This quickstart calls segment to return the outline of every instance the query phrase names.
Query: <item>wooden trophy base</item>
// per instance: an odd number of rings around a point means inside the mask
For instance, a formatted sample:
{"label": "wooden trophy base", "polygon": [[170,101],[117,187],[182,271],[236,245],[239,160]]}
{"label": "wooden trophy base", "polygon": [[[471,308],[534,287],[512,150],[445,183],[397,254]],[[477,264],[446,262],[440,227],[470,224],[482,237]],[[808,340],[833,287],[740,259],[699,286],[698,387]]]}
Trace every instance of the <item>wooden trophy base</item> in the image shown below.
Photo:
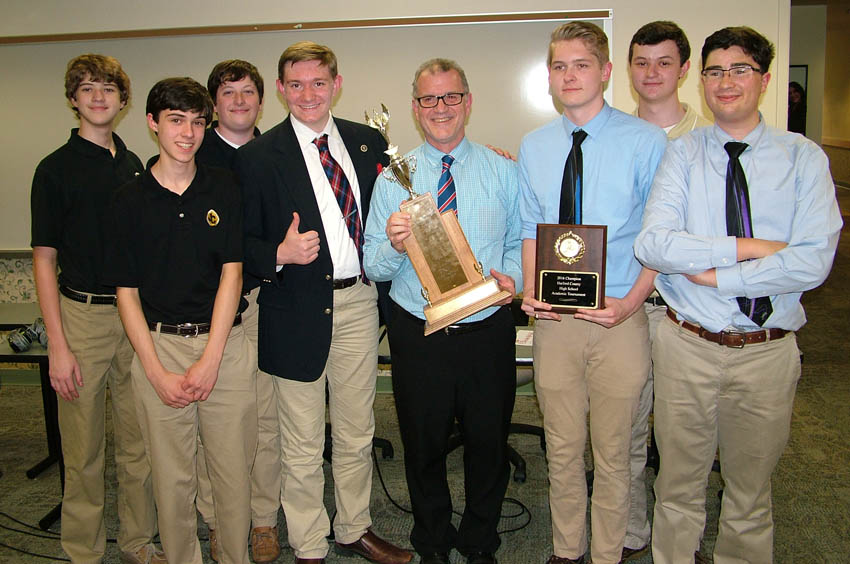
{"label": "wooden trophy base", "polygon": [[485,279],[468,287],[464,293],[425,306],[424,313],[426,318],[425,331],[426,336],[453,324],[498,302],[510,297],[510,293],[499,288],[498,284],[494,278],[488,275]]}

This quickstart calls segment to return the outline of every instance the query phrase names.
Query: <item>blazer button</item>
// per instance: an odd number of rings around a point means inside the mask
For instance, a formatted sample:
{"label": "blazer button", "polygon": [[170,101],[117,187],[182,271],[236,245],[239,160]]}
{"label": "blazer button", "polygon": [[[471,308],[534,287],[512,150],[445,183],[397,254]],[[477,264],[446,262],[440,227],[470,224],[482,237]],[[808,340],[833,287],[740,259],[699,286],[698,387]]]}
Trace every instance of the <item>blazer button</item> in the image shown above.
{"label": "blazer button", "polygon": [[326,274],[325,278],[326,280],[330,280],[332,279],[332,275],[330,274]]}
{"label": "blazer button", "polygon": [[326,315],[330,315],[332,313],[332,309],[330,308],[326,308],[324,311],[324,312]]}

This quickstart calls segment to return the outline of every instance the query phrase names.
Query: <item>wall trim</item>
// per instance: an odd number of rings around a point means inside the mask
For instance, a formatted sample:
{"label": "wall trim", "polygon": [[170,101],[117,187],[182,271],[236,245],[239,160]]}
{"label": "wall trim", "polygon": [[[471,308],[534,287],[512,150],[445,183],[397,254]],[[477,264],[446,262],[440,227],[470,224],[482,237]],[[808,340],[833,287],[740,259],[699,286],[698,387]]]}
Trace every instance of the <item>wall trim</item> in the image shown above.
{"label": "wall trim", "polygon": [[17,259],[24,258],[22,259],[32,258],[32,249],[8,250],[0,249],[0,259]]}
{"label": "wall trim", "polygon": [[839,148],[850,149],[850,139],[846,139],[834,137],[829,137],[823,136],[821,144]]}
{"label": "wall trim", "polygon": [[0,37],[0,45],[9,44],[39,43],[176,36],[289,31],[308,31],[338,29],[393,27],[512,22],[552,21],[575,19],[604,19],[612,17],[611,9],[597,10],[547,11],[516,13],[473,14],[457,15],[378,18],[358,20],[350,20],[229,25],[105,31],[76,33],[11,36]]}

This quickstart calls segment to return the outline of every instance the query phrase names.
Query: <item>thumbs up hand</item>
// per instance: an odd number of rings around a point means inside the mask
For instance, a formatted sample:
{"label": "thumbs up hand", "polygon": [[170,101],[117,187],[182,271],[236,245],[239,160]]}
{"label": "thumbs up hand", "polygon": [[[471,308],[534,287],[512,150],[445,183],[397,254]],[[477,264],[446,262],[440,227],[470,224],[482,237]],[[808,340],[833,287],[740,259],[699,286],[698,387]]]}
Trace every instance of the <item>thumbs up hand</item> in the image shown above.
{"label": "thumbs up hand", "polygon": [[319,236],[317,232],[313,230],[309,231],[303,233],[299,232],[300,218],[297,212],[293,212],[293,219],[282,241],[278,246],[277,251],[277,265],[294,264],[306,265],[317,259],[319,248]]}

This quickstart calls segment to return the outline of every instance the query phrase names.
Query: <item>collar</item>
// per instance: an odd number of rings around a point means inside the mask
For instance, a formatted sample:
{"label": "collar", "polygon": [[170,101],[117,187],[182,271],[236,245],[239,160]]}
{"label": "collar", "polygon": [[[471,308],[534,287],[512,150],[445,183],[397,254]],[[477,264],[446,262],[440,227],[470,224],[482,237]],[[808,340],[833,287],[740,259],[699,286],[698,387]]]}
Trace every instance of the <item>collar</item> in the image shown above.
{"label": "collar", "polygon": [[561,118],[563,126],[568,137],[572,140],[572,134],[574,130],[578,128],[584,130],[590,138],[594,138],[599,135],[609,119],[612,113],[612,109],[605,101],[601,110],[587,123],[582,126],[579,126],[573,123],[562,113]]}
{"label": "collar", "polygon": [[163,198],[176,198],[185,201],[197,195],[211,191],[210,183],[205,180],[207,175],[207,166],[196,162],[196,173],[190,184],[184,192],[178,195],[160,184],[153,175],[150,166],[145,170],[142,176],[142,182],[143,192],[148,199]]}
{"label": "collar", "polygon": [[[430,166],[442,167],[442,157],[447,154],[431,145],[425,142],[423,152],[424,156]],[[470,144],[465,136],[458,145],[449,153],[455,160],[453,166],[459,162],[463,163],[470,151]]]}
{"label": "collar", "polygon": [[[766,126],[761,112],[759,112],[759,122],[757,126],[745,136],[746,137],[740,141],[749,145],[745,152],[749,151],[760,141],[766,130]],[[728,142],[733,141],[737,141],[719,126],[715,123],[712,127],[713,131],[713,136],[716,142],[722,147]]]}
{"label": "collar", "polygon": [[[241,147],[241,145],[237,145],[233,143],[220,134],[217,130],[219,124],[219,120],[214,120],[210,125],[208,129],[216,134],[219,139],[226,144],[232,148],[237,149]],[[258,138],[261,134],[260,130],[255,126],[253,133],[254,138]]]}
{"label": "collar", "polygon": [[326,133],[329,138],[333,138],[342,142],[342,140],[337,128],[332,114],[331,113],[327,123],[321,132],[316,132],[301,122],[290,114],[290,120],[298,142],[299,146],[303,148],[308,146],[315,147],[312,141]]}
{"label": "collar", "polygon": [[[108,155],[110,159],[113,158],[111,153],[108,149],[94,143],[84,138],[79,135],[79,128],[72,128],[68,144],[76,151],[84,155],[91,156],[97,156]],[[116,159],[123,155],[126,151],[126,146],[119,136],[113,132],[112,136],[116,149],[115,157]]]}

